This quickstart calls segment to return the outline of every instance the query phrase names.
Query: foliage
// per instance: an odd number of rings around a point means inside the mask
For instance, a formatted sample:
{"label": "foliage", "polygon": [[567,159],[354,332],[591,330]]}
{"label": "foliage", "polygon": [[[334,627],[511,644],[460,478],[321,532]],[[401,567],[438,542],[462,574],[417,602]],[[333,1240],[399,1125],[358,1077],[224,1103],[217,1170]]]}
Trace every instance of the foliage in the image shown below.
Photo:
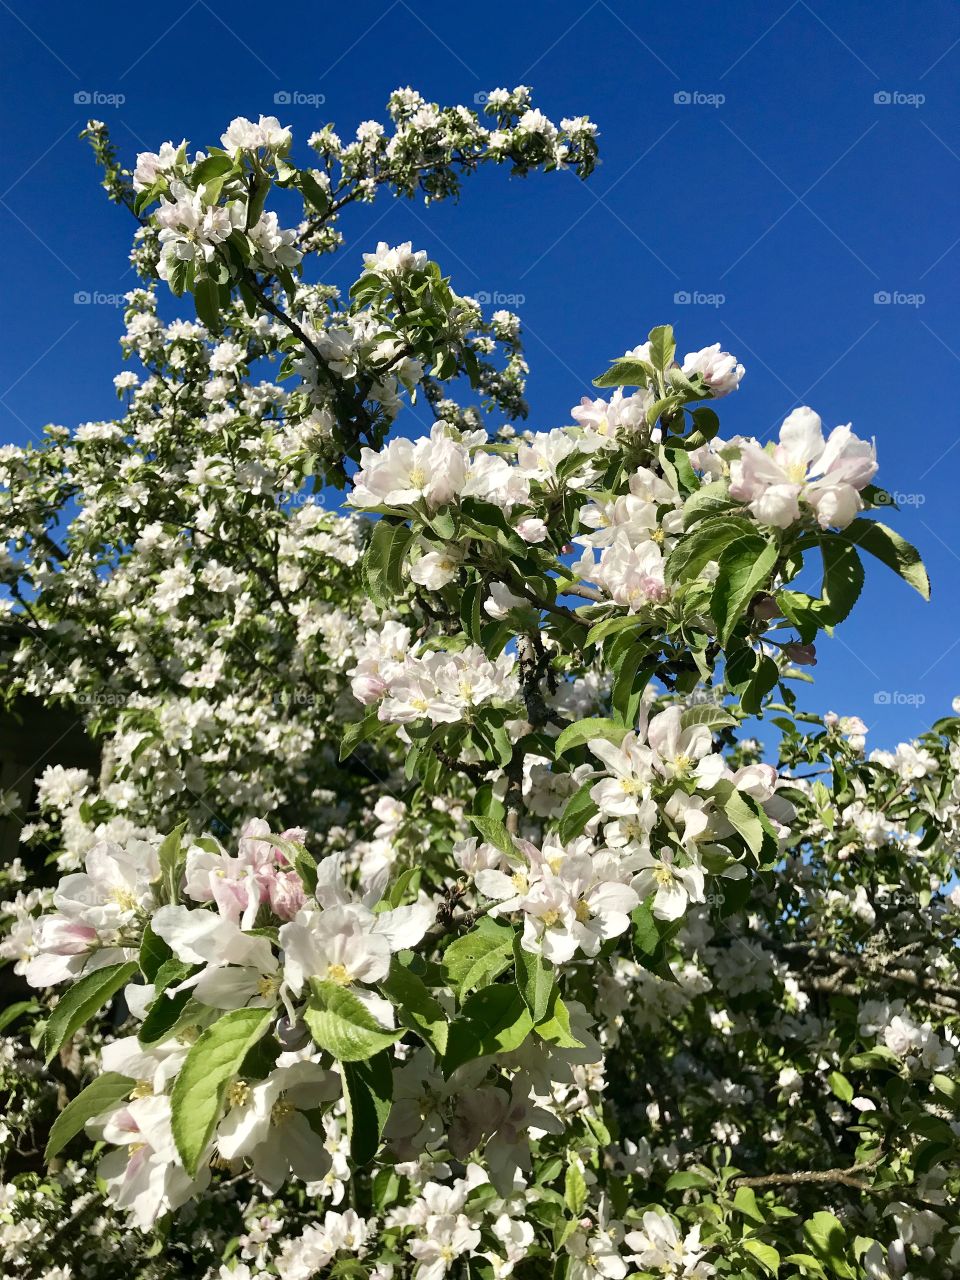
{"label": "foliage", "polygon": [[[44,446],[2,453],[9,689],[80,708],[104,750],[101,776],[48,768],[26,840],[54,847],[59,886],[27,885],[6,904],[2,953],[39,995],[12,1005],[4,1061],[11,1182],[0,1210],[4,1259],[48,1275],[416,1277],[838,1277],[842,1280],[957,1275],[958,833],[960,718],[945,718],[915,742],[867,755],[861,720],[798,712],[794,684],[816,660],[816,642],[849,615],[876,560],[925,596],[930,589],[918,552],[879,520],[874,446],[802,407],[790,413],[775,444],[722,436],[713,402],[737,391],[745,370],[717,345],[678,358],[673,330],[661,325],[596,380],[612,396],[581,401],[569,426],[532,433],[509,423],[526,412],[517,318],[456,295],[438,266],[408,244],[369,252],[348,300],[306,278],[313,259],[338,247],[341,211],[384,188],[433,200],[457,194],[460,175],[488,163],[591,171],[595,128],[583,117],[554,127],[519,90],[488,95],[489,130],[466,108],[438,109],[403,89],[388,104],[394,133],[367,121],[347,147],[326,127],[310,139],[317,161],[301,169],[279,120],[237,121],[203,154],[168,144],[124,172],[102,125],[88,126],[111,196],[139,218],[125,346],[144,366],[115,380],[126,409],[118,422],[48,429]],[[433,410],[433,430],[415,441],[392,429],[404,403],[418,396]],[[197,321],[159,321],[158,288],[194,298]],[[780,734],[775,766],[749,732],[756,716]],[[346,488],[346,514],[324,510],[333,487]]]}

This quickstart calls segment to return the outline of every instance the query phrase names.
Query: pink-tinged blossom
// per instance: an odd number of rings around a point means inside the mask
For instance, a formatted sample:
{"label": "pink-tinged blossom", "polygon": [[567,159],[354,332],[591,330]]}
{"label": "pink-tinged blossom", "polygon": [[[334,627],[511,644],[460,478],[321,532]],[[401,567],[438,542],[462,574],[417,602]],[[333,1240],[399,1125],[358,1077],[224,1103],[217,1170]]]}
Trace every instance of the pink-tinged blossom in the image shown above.
{"label": "pink-tinged blossom", "polygon": [[171,1133],[169,1097],[150,1095],[126,1103],[101,1124],[102,1137],[117,1148],[102,1159],[97,1168],[98,1176],[106,1183],[109,1203],[129,1212],[134,1223],[143,1231],[149,1231],[160,1216],[181,1206],[209,1183],[209,1170],[204,1160],[198,1177],[192,1179],[183,1168]]}
{"label": "pink-tinged blossom", "polygon": [[292,919],[305,901],[302,883],[281,849],[271,844],[269,826],[263,819],[252,819],[243,827],[236,857],[197,846],[189,848],[186,861],[185,891],[196,902],[215,902],[221,914],[236,922],[247,910],[253,893],[258,904],[266,905],[281,920]]}
{"label": "pink-tinged blossom", "polygon": [[66,875],[53,895],[54,912],[38,918],[30,948],[32,955],[23,967],[24,977],[34,986],[52,985],[136,955],[142,923],[154,904],[153,883],[159,872],[155,850],[139,841],[128,850],[119,845],[105,842],[96,845],[86,854],[85,871]]}
{"label": "pink-tinged blossom", "polygon": [[745,372],[744,366],[738,363],[734,356],[721,350],[720,344],[717,343],[686,355],[680,371],[688,377],[697,374],[701,375],[712,393],[712,398],[720,398],[738,389]]}
{"label": "pink-tinged blossom", "polygon": [[801,503],[812,509],[821,528],[846,528],[864,506],[859,493],[875,475],[877,467],[874,445],[855,437],[848,425],[835,427],[825,441],[820,416],[806,406],[793,411],[782,425],[778,445],[764,450],[756,441],[741,442],[739,458],[731,462],[730,496],[747,504],[761,523],[785,529],[801,518]]}
{"label": "pink-tinged blossom", "polygon": [[356,507],[391,507],[422,506],[431,512],[450,503],[457,497],[465,482],[467,466],[467,450],[450,436],[442,424],[436,423],[428,437],[413,441],[406,439],[394,440],[378,453],[368,448],[361,450],[361,467],[354,479],[354,486],[348,501]]}

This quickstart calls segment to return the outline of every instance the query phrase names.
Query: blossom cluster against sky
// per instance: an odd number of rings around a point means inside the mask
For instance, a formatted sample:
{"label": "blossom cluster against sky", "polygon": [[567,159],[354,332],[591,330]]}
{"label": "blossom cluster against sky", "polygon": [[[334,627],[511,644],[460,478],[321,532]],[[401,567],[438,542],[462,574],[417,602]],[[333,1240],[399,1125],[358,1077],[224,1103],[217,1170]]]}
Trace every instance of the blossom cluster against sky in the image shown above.
{"label": "blossom cluster against sky", "polygon": [[[48,420],[71,425],[113,414],[121,319],[117,302],[135,280],[125,265],[132,220],[103,199],[87,150],[74,137],[90,114],[105,119],[128,158],[171,137],[209,146],[234,115],[277,114],[294,129],[295,146],[328,120],[344,135],[381,111],[391,89],[408,82],[436,101],[472,105],[490,87],[528,83],[553,115],[588,112],[600,125],[602,166],[587,185],[557,174],[516,184],[493,172],[468,183],[459,207],[381,204],[356,211],[331,278],[346,286],[377,239],[412,240],[451,273],[457,289],[521,314],[530,361],[531,427],[563,425],[594,376],[659,322],[673,322],[685,351],[719,340],[748,368],[742,389],[722,404],[723,434],[773,435],[790,408],[808,402],[830,427],[846,422],[879,445],[880,482],[895,485],[903,509],[892,524],[922,549],[934,582],[932,605],[873,573],[860,605],[835,641],[822,643],[809,705],[864,715],[873,745],[893,745],[949,709],[960,642],[957,638],[956,394],[960,353],[954,318],[960,260],[956,208],[960,15],[946,0],[878,4],[869,13],[799,0],[720,7],[698,0],[677,12],[608,0],[485,6],[482,12],[386,1],[324,13],[321,30],[313,6],[291,3],[266,27],[262,7],[239,0],[225,14],[203,0],[162,11],[137,10],[106,0],[91,17],[61,0],[35,10],[19,2],[0,7],[8,61],[3,90],[6,130],[0,211],[7,245],[0,380],[3,439],[23,441]],[[426,427],[413,413],[398,428],[414,436]]]}

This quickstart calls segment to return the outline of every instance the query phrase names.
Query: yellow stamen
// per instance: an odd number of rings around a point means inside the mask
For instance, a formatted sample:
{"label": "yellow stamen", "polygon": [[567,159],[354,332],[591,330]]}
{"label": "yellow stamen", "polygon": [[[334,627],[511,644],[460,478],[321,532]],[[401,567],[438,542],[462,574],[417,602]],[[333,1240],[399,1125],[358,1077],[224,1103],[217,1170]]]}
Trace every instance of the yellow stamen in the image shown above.
{"label": "yellow stamen", "polygon": [[295,1106],[282,1098],[274,1102],[271,1112],[271,1120],[274,1125],[280,1124],[295,1111]]}
{"label": "yellow stamen", "polygon": [[241,1080],[235,1080],[229,1087],[227,1093],[228,1102],[230,1106],[240,1106],[244,1105],[248,1102],[251,1091],[249,1084],[245,1081]]}

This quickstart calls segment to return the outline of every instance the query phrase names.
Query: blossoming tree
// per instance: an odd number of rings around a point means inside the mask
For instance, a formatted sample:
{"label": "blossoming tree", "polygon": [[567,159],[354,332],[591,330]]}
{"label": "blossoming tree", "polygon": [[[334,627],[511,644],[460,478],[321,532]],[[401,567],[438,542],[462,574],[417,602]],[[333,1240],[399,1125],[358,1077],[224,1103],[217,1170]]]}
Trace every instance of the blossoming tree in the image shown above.
{"label": "blossoming tree", "polygon": [[[744,367],[716,345],[680,358],[667,324],[611,365],[559,429],[526,431],[518,318],[459,296],[425,253],[383,243],[366,255],[348,301],[308,277],[311,260],[338,247],[341,211],[386,189],[436,200],[456,194],[460,176],[489,163],[590,174],[596,129],[585,117],[552,125],[521,88],[488,96],[489,128],[465,107],[441,110],[404,89],[389,101],[392,133],[368,121],[346,147],[329,127],[310,138],[316,160],[301,168],[279,120],[236,120],[206,153],[169,143],[123,170],[101,124],[88,126],[109,194],[139,219],[133,258],[145,285],[130,295],[124,349],[143,366],[114,380],[127,406],[118,422],[48,429],[44,446],[2,453],[9,688],[80,708],[104,748],[102,776],[48,769],[27,838],[53,847],[60,883],[23,887],[7,905],[3,953],[40,996],[10,1006],[11,1158],[22,1162],[0,1208],[0,1249],[48,1275],[155,1275],[408,1278],[835,1277],[842,1279],[959,1275],[957,1136],[959,718],[947,716],[916,742],[868,755],[857,717],[798,713],[793,685],[815,661],[817,635],[843,624],[875,560],[927,595],[919,554],[882,521],[874,445],[802,406],[786,417],[775,443],[722,435],[714,402],[739,390]],[[393,434],[403,404],[418,397],[433,411],[429,436]],[[159,321],[157,288],[194,299],[196,320]],[[758,716],[780,736],[775,764],[748,730]],[[47,1174],[24,1160],[43,1126]],[[90,1141],[100,1144],[95,1182],[82,1168]],[[345,491],[342,512],[324,509],[332,487]],[[85,1241],[79,1261],[63,1215]]]}

